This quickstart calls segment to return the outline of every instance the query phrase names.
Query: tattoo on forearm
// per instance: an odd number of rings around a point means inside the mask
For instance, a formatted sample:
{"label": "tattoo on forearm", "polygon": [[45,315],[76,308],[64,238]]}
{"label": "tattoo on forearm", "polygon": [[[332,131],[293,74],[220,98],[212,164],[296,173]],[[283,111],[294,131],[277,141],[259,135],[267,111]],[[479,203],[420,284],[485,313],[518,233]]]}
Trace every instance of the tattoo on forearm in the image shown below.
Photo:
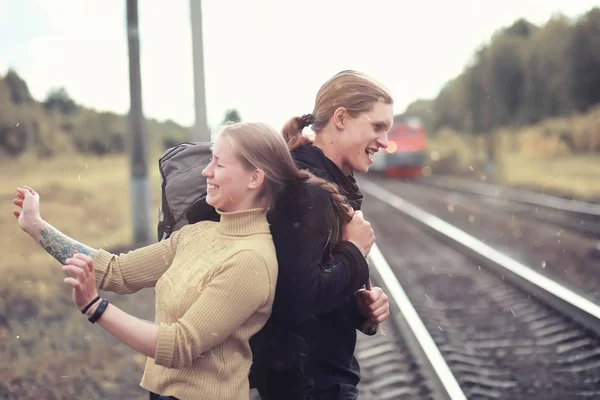
{"label": "tattoo on forearm", "polygon": [[93,258],[96,254],[96,250],[80,243],[72,239],[53,228],[48,228],[40,231],[41,238],[39,242],[44,249],[58,261],[62,264],[69,258],[70,258],[77,253],[85,254]]}

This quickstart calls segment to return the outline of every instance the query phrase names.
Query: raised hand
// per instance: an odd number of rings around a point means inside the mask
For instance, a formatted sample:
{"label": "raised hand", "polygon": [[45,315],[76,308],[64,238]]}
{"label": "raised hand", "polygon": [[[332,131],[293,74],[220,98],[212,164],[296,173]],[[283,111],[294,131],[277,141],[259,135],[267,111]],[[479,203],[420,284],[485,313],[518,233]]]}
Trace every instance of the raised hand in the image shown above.
{"label": "raised hand", "polygon": [[97,250],[81,243],[65,235],[52,226],[41,218],[40,211],[40,196],[35,190],[27,186],[21,188],[17,188],[16,197],[12,202],[19,208],[12,211],[17,219],[19,226],[35,240],[38,244],[58,261],[62,264],[76,253],[81,253],[86,254],[93,258],[96,254]]}
{"label": "raised hand", "polygon": [[17,188],[16,197],[12,202],[21,209],[13,209],[13,213],[17,219],[20,227],[27,232],[39,222],[41,221],[40,210],[40,196],[35,190],[28,186],[25,186],[21,188]]}

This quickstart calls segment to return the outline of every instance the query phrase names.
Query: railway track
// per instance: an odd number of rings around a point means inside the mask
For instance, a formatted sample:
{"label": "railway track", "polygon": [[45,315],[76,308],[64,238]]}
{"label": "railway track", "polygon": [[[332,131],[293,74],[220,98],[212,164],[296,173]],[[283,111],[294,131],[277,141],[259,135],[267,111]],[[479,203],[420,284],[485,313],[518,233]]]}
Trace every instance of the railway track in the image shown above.
{"label": "railway track", "polygon": [[[377,231],[378,244],[385,256],[375,247],[372,258],[377,270],[383,272],[375,281],[382,282],[389,294],[394,294],[393,287],[398,286],[401,294],[394,297],[394,306],[404,310],[392,315],[402,338],[419,338],[407,341],[413,359],[420,360],[418,374],[422,378],[421,385],[431,390],[434,398],[505,399],[538,399],[600,398],[600,309],[593,303],[485,245],[462,232],[368,181],[361,184],[368,198],[364,212]],[[400,390],[401,386],[414,391],[411,380],[403,382],[399,379],[385,390]],[[425,334],[412,332],[410,318],[416,318],[426,330]],[[357,357],[374,339],[368,338],[357,349]],[[385,382],[391,380],[391,374],[381,373],[377,380]],[[361,399],[379,399],[376,394],[363,393]],[[437,349],[426,349],[426,334]],[[371,365],[370,357],[358,358],[362,365]],[[449,370],[452,376],[440,376],[439,372]],[[460,392],[451,384],[456,381]],[[442,354],[441,359],[429,355]]]}
{"label": "railway track", "polygon": [[444,220],[461,230],[476,237],[487,244],[540,273],[584,295],[590,300],[600,304],[600,276],[597,272],[600,268],[600,241],[578,231],[567,229],[549,220],[545,221],[535,217],[537,207],[531,205],[504,199],[503,197],[481,196],[396,180],[375,178],[368,181],[387,189],[403,199]]}
{"label": "railway track", "polygon": [[566,229],[581,233],[595,239],[600,239],[600,204],[589,203],[576,200],[571,200],[524,190],[510,188],[474,181],[469,181],[438,177],[428,177],[417,180],[417,184],[425,185],[448,191],[459,192],[484,198],[495,207],[511,207],[510,203],[517,203],[524,206],[521,212],[531,218],[551,223]]}
{"label": "railway track", "polygon": [[375,283],[383,287],[390,299],[391,315],[384,325],[385,334],[369,337],[359,334],[356,352],[361,368],[360,399],[371,400],[404,399],[587,399],[600,398],[600,306],[502,253],[379,186],[368,181],[360,183],[367,198],[363,211],[377,233],[377,242],[369,257]]}
{"label": "railway track", "polygon": [[413,399],[418,400],[435,399],[434,391],[430,387],[407,343],[405,338],[392,323],[386,321],[381,328],[386,332],[373,337],[369,337],[359,334],[357,341],[356,356],[360,363],[362,375],[359,387],[361,399],[395,400],[404,399]]}

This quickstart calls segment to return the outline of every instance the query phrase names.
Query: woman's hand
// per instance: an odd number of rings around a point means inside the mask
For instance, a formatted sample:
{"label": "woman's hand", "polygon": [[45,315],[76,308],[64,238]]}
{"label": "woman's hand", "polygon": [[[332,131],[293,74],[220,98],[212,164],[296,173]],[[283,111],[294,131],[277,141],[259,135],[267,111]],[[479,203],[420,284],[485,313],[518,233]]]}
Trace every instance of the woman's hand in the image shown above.
{"label": "woman's hand", "polygon": [[39,208],[40,198],[39,194],[35,190],[25,185],[23,188],[17,188],[16,197],[12,202],[20,208],[13,210],[13,213],[17,219],[21,229],[27,232],[37,224],[41,219]]}
{"label": "woman's hand", "polygon": [[[96,322],[109,333],[125,344],[148,357],[156,357],[159,329],[159,325],[139,319],[119,309],[111,303]],[[80,311],[98,296],[95,284],[95,275],[92,257],[78,253],[65,260],[63,271],[69,272],[74,277],[68,277],[63,280],[73,288],[73,301]],[[87,316],[93,316],[101,302],[96,301],[87,312]]]}
{"label": "woman's hand", "polygon": [[73,290],[72,297],[76,306],[81,310],[90,302],[95,299],[98,295],[95,282],[95,275],[92,258],[86,255],[78,253],[71,258],[65,260],[65,264],[62,268],[63,271],[69,272],[73,276],[64,278],[64,282],[72,286]]}

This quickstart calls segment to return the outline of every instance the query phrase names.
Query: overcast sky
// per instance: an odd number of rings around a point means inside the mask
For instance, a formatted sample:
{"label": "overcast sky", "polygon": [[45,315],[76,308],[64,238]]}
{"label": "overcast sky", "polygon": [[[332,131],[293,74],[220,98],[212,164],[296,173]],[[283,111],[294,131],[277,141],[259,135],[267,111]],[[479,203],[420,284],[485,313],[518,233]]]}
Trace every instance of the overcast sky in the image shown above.
{"label": "overcast sky", "polygon": [[[202,4],[205,58],[205,75],[208,120],[211,126],[219,125],[227,108],[237,108],[245,120],[264,121],[280,128],[287,118],[312,111],[315,94],[321,84],[340,70],[357,69],[374,76],[391,90],[395,100],[395,112],[402,112],[409,103],[420,97],[435,97],[445,82],[460,72],[478,47],[489,39],[492,33],[522,17],[541,25],[555,13],[560,12],[572,18],[579,16],[598,4],[598,0],[529,0],[477,1],[473,0],[435,1],[373,0],[369,1],[341,0],[306,0],[302,1],[270,0],[204,0]],[[125,113],[129,107],[128,65],[125,13],[125,1],[109,0],[0,0],[0,74],[12,67],[26,80],[34,97],[41,101],[51,87],[64,86],[77,102],[93,108]],[[139,0],[143,107],[146,115],[160,120],[171,119],[189,126],[194,122],[191,31],[189,0]]]}

